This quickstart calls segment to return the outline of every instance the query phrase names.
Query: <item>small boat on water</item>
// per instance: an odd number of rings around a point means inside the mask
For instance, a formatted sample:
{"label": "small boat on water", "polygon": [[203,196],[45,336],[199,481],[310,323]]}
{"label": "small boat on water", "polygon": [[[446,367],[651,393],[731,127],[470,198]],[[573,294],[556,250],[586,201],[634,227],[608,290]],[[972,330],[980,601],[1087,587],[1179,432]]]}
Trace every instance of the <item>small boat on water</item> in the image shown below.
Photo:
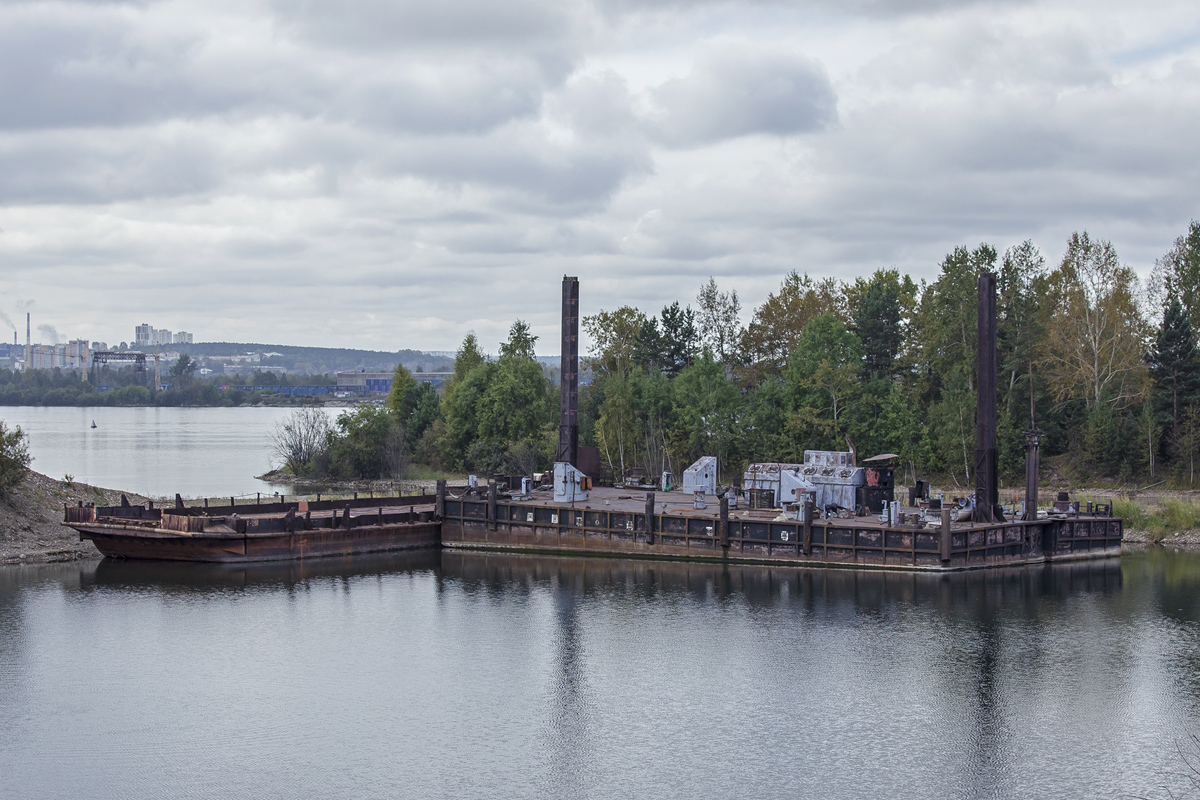
{"label": "small boat on water", "polygon": [[207,562],[244,562],[297,559],[432,547],[440,545],[440,520],[435,519],[435,497],[426,495],[297,502],[247,502],[238,506],[232,497],[227,505],[186,506],[177,494],[175,507],[131,505],[125,497],[121,506],[103,507],[92,506],[66,507],[63,524],[77,531],[81,539],[91,540],[105,557],[121,559],[146,559]]}
{"label": "small boat on water", "polygon": [[98,427],[95,421],[93,420],[90,427],[93,429],[97,428]]}

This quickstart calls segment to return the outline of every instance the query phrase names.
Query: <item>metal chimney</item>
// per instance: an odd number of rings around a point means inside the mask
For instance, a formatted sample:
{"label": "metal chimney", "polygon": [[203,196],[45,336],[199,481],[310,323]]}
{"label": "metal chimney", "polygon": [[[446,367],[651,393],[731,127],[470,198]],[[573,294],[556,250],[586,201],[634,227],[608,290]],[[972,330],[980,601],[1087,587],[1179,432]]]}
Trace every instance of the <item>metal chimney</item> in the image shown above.
{"label": "metal chimney", "polygon": [[32,349],[31,346],[31,314],[27,311],[27,329],[26,352],[26,360],[25,358],[26,369],[30,368],[31,362]]}
{"label": "metal chimney", "polygon": [[564,276],[562,287],[562,333],[560,375],[561,381],[560,410],[560,435],[555,461],[568,463],[578,467],[578,384],[579,282],[577,277]]}
{"label": "metal chimney", "polygon": [[997,345],[996,274],[983,272],[978,279],[977,375],[976,443],[975,454],[976,485],[974,519],[978,522],[1003,521],[1003,513],[999,506],[997,428]]}

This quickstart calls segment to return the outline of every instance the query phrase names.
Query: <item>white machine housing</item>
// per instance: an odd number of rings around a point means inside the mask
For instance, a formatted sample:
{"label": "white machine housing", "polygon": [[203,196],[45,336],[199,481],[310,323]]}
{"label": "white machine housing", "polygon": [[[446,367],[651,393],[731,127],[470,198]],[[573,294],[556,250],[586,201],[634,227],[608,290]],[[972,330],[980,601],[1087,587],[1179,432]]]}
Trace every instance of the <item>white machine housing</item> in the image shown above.
{"label": "white machine housing", "polygon": [[554,462],[554,477],[553,498],[555,502],[571,502],[584,501],[588,499],[591,482],[589,477],[569,463],[565,462]]}
{"label": "white machine housing", "polygon": [[683,472],[682,490],[685,494],[703,491],[706,494],[716,495],[717,467],[717,459],[713,456],[703,456]]}
{"label": "white machine housing", "polygon": [[805,494],[815,495],[816,486],[802,472],[803,467],[793,466],[787,469],[781,470],[779,474],[779,488],[776,492],[776,504],[782,506],[783,503],[796,502],[802,502]]}
{"label": "white machine housing", "polygon": [[858,498],[857,488],[865,484],[865,470],[854,465],[854,454],[849,452],[827,451],[805,451],[805,461],[800,473],[803,478],[812,485],[815,492],[815,500],[817,507],[823,509],[828,506],[835,505],[852,510],[856,509]]}
{"label": "white machine housing", "polygon": [[782,484],[781,476],[786,473],[791,472],[798,475],[802,465],[789,463],[770,462],[766,463],[753,463],[748,466],[743,476],[743,490],[770,490],[774,492],[775,504],[778,505],[788,500],[796,500],[795,494],[786,497]]}

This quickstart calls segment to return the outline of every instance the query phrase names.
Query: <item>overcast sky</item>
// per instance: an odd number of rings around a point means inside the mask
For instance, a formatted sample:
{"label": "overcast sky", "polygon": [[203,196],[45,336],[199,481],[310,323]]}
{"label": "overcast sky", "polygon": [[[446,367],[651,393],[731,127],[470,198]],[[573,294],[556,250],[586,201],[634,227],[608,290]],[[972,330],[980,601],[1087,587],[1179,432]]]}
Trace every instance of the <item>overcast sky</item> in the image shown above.
{"label": "overcast sky", "polygon": [[891,265],[928,280],[951,247],[987,241],[1002,249],[1030,237],[1054,263],[1074,229],[1113,241],[1121,258],[1144,275],[1200,211],[1200,4],[1096,1],[967,3],[936,0],[810,0],[726,2],[639,0],[157,0],[146,2],[9,2],[0,3],[0,311],[24,330],[24,311],[33,311],[35,336],[129,341],[138,322],[194,332],[197,340],[453,350],[469,329],[494,353],[513,319],[524,318],[543,339],[538,351],[556,354],[561,276],[579,275],[583,314],[628,303],[652,313],[671,301],[691,302],[709,275],[742,297],[745,319],[791,269],[848,279]]}

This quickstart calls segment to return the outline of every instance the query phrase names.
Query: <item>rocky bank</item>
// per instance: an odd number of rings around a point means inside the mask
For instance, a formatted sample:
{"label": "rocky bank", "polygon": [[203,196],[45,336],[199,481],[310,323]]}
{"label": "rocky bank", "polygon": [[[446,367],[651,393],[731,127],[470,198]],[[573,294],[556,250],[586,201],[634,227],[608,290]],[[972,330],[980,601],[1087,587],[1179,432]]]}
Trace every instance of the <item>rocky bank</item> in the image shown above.
{"label": "rocky bank", "polygon": [[[64,505],[77,505],[80,501],[102,505],[119,505],[122,492],[75,482],[67,483],[30,470],[25,481],[5,499],[0,500],[0,564],[63,561],[102,557],[90,541],[80,541],[76,531],[61,526]],[[146,497],[125,493],[131,503],[146,503]]]}

